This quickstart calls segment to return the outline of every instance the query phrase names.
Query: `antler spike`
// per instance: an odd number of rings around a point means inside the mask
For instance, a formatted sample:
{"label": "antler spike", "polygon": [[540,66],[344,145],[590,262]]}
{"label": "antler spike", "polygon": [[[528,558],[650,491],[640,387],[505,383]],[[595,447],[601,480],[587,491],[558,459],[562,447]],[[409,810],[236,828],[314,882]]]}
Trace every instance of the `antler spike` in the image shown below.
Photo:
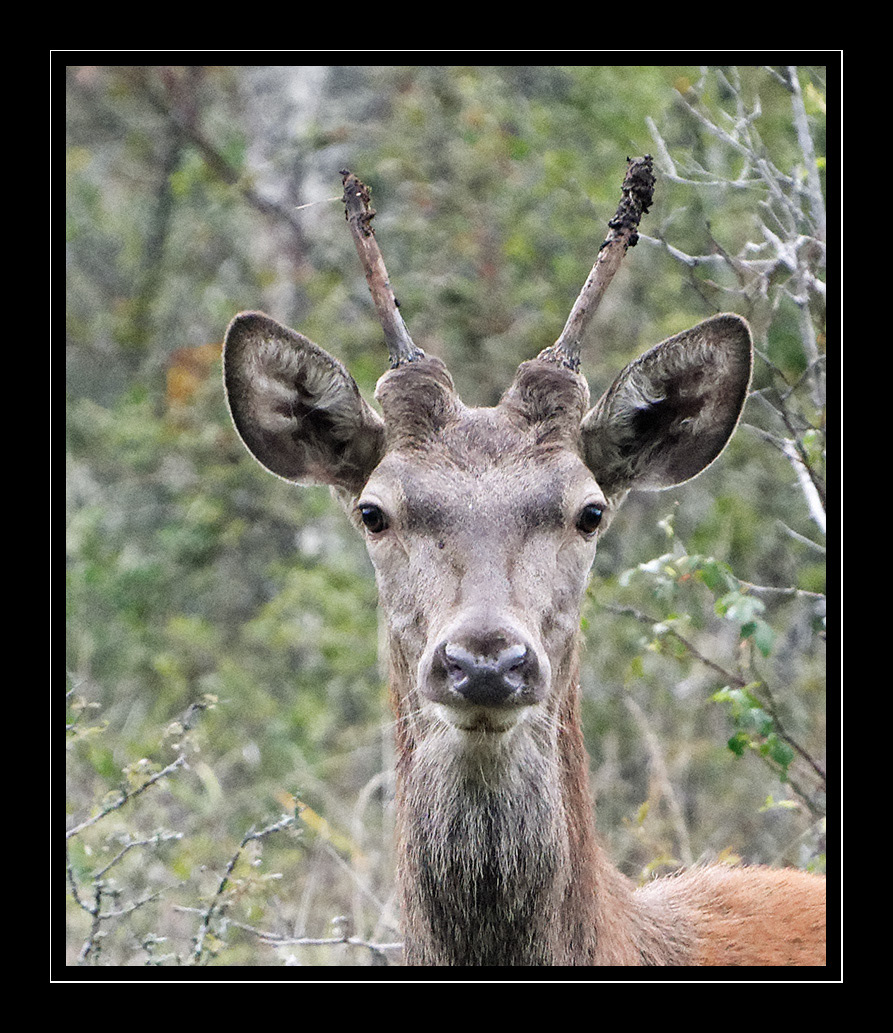
{"label": "antler spike", "polygon": [[655,181],[651,156],[646,154],[643,158],[627,159],[628,166],[622,189],[622,197],[615,216],[609,221],[609,233],[599,250],[598,257],[582,290],[576,300],[562,332],[554,345],[540,352],[540,358],[560,362],[575,371],[579,370],[581,345],[586,330],[628,247],[636,246],[638,238],[637,229],[642,216],[647,212],[652,202]]}
{"label": "antler spike", "polygon": [[389,282],[387,271],[370,222],[376,213],[370,205],[371,195],[369,188],[346,168],[340,172],[343,177],[345,213],[388,346],[391,368],[424,357],[424,352],[415,345],[410,336],[398,308],[398,304]]}

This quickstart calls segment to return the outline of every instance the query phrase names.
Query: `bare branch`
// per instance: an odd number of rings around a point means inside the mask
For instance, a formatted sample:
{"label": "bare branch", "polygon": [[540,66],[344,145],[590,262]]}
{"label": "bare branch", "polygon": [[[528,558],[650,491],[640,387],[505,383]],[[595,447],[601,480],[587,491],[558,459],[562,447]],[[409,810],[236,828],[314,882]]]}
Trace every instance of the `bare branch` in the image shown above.
{"label": "bare branch", "polygon": [[791,464],[797,477],[798,482],[807,504],[810,515],[822,532],[826,534],[826,517],[824,491],[824,486],[820,481],[808,461],[798,441],[786,441],[784,450],[784,454]]}
{"label": "bare branch", "polygon": [[230,859],[209,906],[202,913],[202,920],[198,931],[193,939],[193,949],[190,961],[193,965],[200,963],[204,949],[205,940],[209,932],[212,918],[215,913],[223,913],[226,906],[225,892],[230,883],[231,877],[244,849],[250,842],[262,839],[272,834],[293,826],[295,821],[295,817],[286,815],[277,822],[259,831],[250,830],[243,838],[238,848]]}
{"label": "bare branch", "polygon": [[817,160],[810,130],[803,97],[800,87],[797,67],[791,66],[788,70],[792,95],[792,105],[794,121],[807,175],[808,195],[810,206],[817,228],[817,236],[824,239],[826,226],[826,215]]}
{"label": "bare branch", "polygon": [[540,353],[540,357],[561,362],[573,370],[579,370],[581,345],[586,330],[608,286],[620,265],[628,247],[635,246],[638,240],[638,226],[642,216],[648,211],[653,199],[654,179],[651,154],[640,158],[628,159],[628,167],[622,190],[622,197],[615,216],[609,221],[609,233],[599,250],[598,257],[583,288],[575,302],[564,328],[554,345]]}
{"label": "bare branch", "polygon": [[[347,934],[344,918],[337,918],[332,920],[338,934],[330,937],[289,936],[272,931],[258,928],[249,924],[229,919],[228,925],[255,936],[261,943],[276,947],[318,947],[347,946],[365,948],[380,959],[379,963],[388,964],[387,955],[403,950],[403,942],[376,942]],[[179,905],[174,905],[172,910],[185,914],[204,915],[203,909]]]}
{"label": "bare branch", "polygon": [[346,211],[346,216],[388,346],[391,368],[424,357],[424,352],[415,346],[403,321],[371,223],[376,213],[370,205],[371,195],[369,188],[348,170],[341,170],[344,187],[343,199]]}
{"label": "bare branch", "polygon": [[172,773],[187,762],[185,756],[179,755],[176,760],[154,775],[132,792],[121,790],[121,795],[118,799],[104,807],[100,812],[66,832],[66,840],[75,836],[136,797],[163,778]]}

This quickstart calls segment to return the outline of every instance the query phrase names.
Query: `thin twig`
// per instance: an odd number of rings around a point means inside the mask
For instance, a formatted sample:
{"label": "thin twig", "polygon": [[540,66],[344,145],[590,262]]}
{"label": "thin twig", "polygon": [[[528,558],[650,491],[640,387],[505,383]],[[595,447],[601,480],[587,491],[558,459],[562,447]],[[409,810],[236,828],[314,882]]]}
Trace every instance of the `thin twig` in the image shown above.
{"label": "thin twig", "polygon": [[151,786],[186,763],[186,757],[181,754],[176,760],[154,775],[132,792],[122,790],[120,798],[113,803],[107,806],[97,814],[66,832],[66,839],[70,839],[85,829],[95,824],[108,814],[116,810],[145,791]]}
{"label": "thin twig", "polygon": [[798,68],[790,65],[788,71],[792,101],[793,118],[806,170],[807,192],[811,211],[815,222],[817,235],[824,239],[826,228],[826,214],[817,159],[799,81]]}
{"label": "thin twig", "polygon": [[[276,947],[291,946],[303,947],[334,946],[344,945],[365,948],[376,954],[403,950],[403,942],[389,942],[381,943],[364,939],[360,937],[344,934],[328,937],[294,937],[259,928],[230,918],[228,925],[257,937],[260,942]],[[204,915],[204,909],[181,905],[173,905],[173,910],[179,913]]]}
{"label": "thin twig", "polygon": [[[659,621],[631,607],[620,607],[606,606],[607,611],[621,615],[630,615],[640,622],[664,629],[664,633],[682,645],[688,653],[701,663],[719,675],[727,684],[754,692],[754,682],[724,668],[698,651],[695,645],[664,621]],[[784,728],[780,719],[773,695],[764,681],[759,680],[759,695],[766,711],[771,718],[778,738],[787,743],[812,769],[821,781],[821,789],[825,789],[825,771],[809,754]],[[809,804],[808,794],[801,793],[804,799]]]}

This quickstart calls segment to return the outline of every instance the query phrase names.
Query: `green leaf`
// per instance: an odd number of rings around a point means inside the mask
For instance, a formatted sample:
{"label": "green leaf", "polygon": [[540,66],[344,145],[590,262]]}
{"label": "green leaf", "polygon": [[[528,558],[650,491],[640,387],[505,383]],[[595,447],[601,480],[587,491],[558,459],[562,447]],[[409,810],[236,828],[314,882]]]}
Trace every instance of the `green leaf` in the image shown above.
{"label": "green leaf", "polygon": [[696,574],[699,580],[715,593],[728,592],[736,583],[727,565],[712,558],[705,558],[699,563]]}
{"label": "green leaf", "polygon": [[741,757],[746,753],[749,746],[749,739],[744,733],[739,732],[728,740],[727,744],[729,749],[737,756]]}
{"label": "green leaf", "polygon": [[780,766],[786,771],[794,758],[794,751],[786,742],[779,738],[775,732],[771,732],[767,737],[766,741],[763,748],[767,757]]}
{"label": "green leaf", "polygon": [[762,620],[754,620],[742,626],[741,631],[742,639],[752,638],[755,645],[763,656],[770,656],[775,638],[775,633],[769,624]]}
{"label": "green leaf", "polygon": [[753,620],[758,615],[764,612],[765,606],[761,601],[753,596],[737,591],[731,591],[716,601],[715,607],[717,614],[731,620],[744,624]]}

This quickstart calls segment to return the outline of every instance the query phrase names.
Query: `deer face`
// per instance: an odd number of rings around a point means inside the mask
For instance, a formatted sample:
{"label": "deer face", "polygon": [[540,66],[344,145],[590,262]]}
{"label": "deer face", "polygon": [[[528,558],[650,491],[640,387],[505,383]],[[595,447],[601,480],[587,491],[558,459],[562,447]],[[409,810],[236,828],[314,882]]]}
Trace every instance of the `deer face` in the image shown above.
{"label": "deer face", "polygon": [[377,575],[380,599],[392,635],[413,678],[418,705],[429,708],[439,719],[463,730],[505,731],[549,698],[554,673],[566,666],[576,637],[581,600],[607,501],[591,473],[575,452],[553,445],[537,446],[531,434],[521,432],[498,410],[467,410],[435,442],[420,450],[389,452],[370,476],[353,509],[362,528]]}

